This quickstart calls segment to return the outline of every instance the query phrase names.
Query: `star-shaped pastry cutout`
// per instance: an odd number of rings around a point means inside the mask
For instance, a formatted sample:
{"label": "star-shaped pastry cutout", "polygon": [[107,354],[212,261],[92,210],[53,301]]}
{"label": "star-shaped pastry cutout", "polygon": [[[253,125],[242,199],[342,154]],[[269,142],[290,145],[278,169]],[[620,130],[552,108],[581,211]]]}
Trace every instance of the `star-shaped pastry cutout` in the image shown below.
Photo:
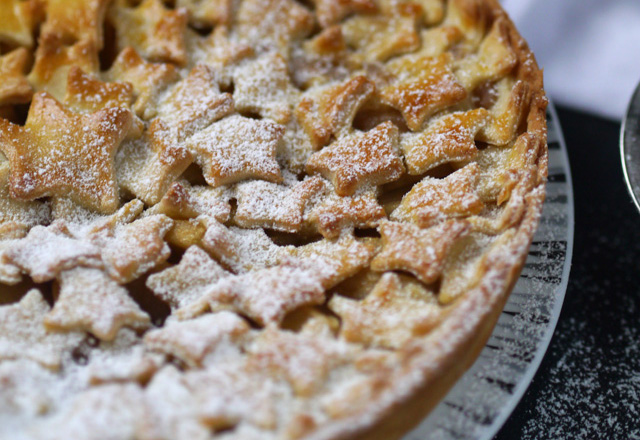
{"label": "star-shaped pastry cutout", "polygon": [[32,228],[24,239],[17,241],[4,252],[4,260],[18,267],[32,278],[35,282],[40,283],[52,280],[61,272],[78,266],[93,267],[101,267],[100,254],[100,249],[92,243],[75,239],[69,233],[63,223],[57,222],[49,226],[36,226]]}
{"label": "star-shaped pastry cutout", "polygon": [[155,119],[141,138],[125,141],[116,156],[117,181],[119,185],[147,204],[153,206],[163,198],[171,186],[188,167],[193,161],[193,156],[176,138],[174,133],[159,119]]}
{"label": "star-shaped pastry cutout", "polygon": [[157,99],[159,94],[170,84],[177,80],[179,76],[174,65],[166,63],[153,63],[145,61],[134,48],[128,47],[121,51],[115,60],[109,71],[105,72],[105,78],[111,81],[120,81],[130,83],[134,89],[135,98],[134,109],[137,115],[146,120],[150,119],[156,115],[156,107],[154,104]]}
{"label": "star-shaped pastry cutout", "polygon": [[280,323],[287,313],[299,307],[306,305],[315,305],[323,303],[325,299],[325,294],[321,279],[322,275],[310,264],[306,265],[297,263],[291,264],[281,264],[277,266],[253,271],[248,273],[223,278],[209,288],[197,303],[202,311],[207,309],[201,306],[208,304],[211,309],[229,308],[252,319],[261,325],[274,324]]}
{"label": "star-shaped pastry cutout", "polygon": [[372,13],[377,11],[376,1],[368,0],[312,0],[315,7],[315,11],[319,24],[325,28],[338,23],[347,16],[353,13]]}
{"label": "star-shaped pastry cutout", "polygon": [[[238,425],[236,432],[240,432],[242,425],[249,425],[249,430],[255,433],[256,427],[262,430],[272,431],[276,428],[277,414],[275,405],[277,389],[273,379],[262,372],[248,369],[245,362],[231,362],[218,366],[210,366],[206,369],[190,370],[183,374],[183,379],[187,386],[194,396],[197,417],[199,421],[207,426],[210,432],[220,430]],[[240,438],[247,438],[253,434],[240,434]]]}
{"label": "star-shaped pastry cutout", "polygon": [[476,133],[489,121],[489,112],[485,109],[479,108],[465,112],[455,112],[442,117],[429,124],[426,129],[422,132],[405,136],[400,146],[403,151],[409,174],[419,175],[441,164],[457,161],[464,161],[473,159],[478,151],[475,144]]}
{"label": "star-shaped pastry cutout", "polygon": [[216,72],[220,85],[224,87],[231,87],[233,76],[233,72],[238,65],[244,60],[254,54],[254,50],[249,44],[229,38],[229,28],[225,25],[218,25],[214,29],[208,37],[203,38],[198,35],[190,34],[189,45],[194,48],[191,51],[196,62],[205,64],[213,68]]}
{"label": "star-shaped pastry cutout", "polygon": [[5,0],[0,3],[0,17],[2,17],[2,26],[0,29],[0,42],[9,44],[11,46],[17,46],[32,47],[34,42],[32,32],[36,21],[36,16],[39,9],[39,5],[37,1],[31,0],[27,1],[19,0]]}
{"label": "star-shaped pastry cutout", "polygon": [[115,107],[130,108],[133,102],[133,87],[130,83],[112,82],[103,82],[97,79],[94,76],[84,73],[77,65],[70,68],[67,79],[67,85],[64,103],[67,107],[79,113],[92,113],[105,108]]}
{"label": "star-shaped pastry cutout", "polygon": [[414,131],[419,130],[428,117],[464,99],[467,95],[465,89],[457,81],[450,69],[451,55],[447,53],[436,57],[428,57],[416,55],[411,55],[395,59],[388,63],[385,68],[391,79],[389,84],[382,86],[379,92],[382,101],[395,108],[402,113],[409,128]]}
{"label": "star-shaped pastry cutout", "polygon": [[271,327],[262,332],[255,342],[249,346],[248,367],[251,370],[267,372],[276,377],[280,376],[290,383],[295,393],[302,396],[309,396],[320,389],[326,380],[331,370],[342,364],[349,362],[354,357],[355,349],[331,338],[318,338],[313,336],[281,330]]}
{"label": "star-shaped pastry cutout", "polygon": [[525,82],[520,80],[515,82],[510,78],[506,78],[496,83],[495,90],[497,93],[498,99],[494,102],[489,111],[491,116],[489,122],[478,132],[477,139],[484,142],[499,146],[505,146],[511,143],[516,137],[518,133],[518,128],[526,116],[525,114],[529,109],[531,98],[530,86]]}
{"label": "star-shaped pastry cutout", "polygon": [[25,75],[26,70],[31,56],[26,48],[19,48],[0,56],[0,76],[3,80],[0,84],[0,106],[28,103],[31,99],[33,91]]}
{"label": "star-shaped pastry cutout", "polygon": [[71,45],[66,45],[64,39],[58,34],[45,34],[41,36],[35,56],[35,63],[28,77],[29,81],[35,89],[39,91],[43,90],[49,93],[58,100],[63,100],[66,90],[68,74],[72,66],[76,66],[89,74],[97,74],[99,70],[99,63],[97,46],[93,40],[81,40]]}
{"label": "star-shaped pastry cutout", "polygon": [[366,239],[360,240],[348,234],[337,239],[331,240],[326,239],[301,246],[284,248],[282,252],[281,261],[299,262],[305,267],[311,268],[326,290],[330,289],[346,279],[354,275],[368,266],[377,250],[377,240]]}
{"label": "star-shaped pastry cutout", "polygon": [[63,39],[72,41],[87,40],[94,41],[98,49],[103,48],[103,25],[107,8],[110,2],[109,0],[47,0],[46,7],[46,20],[41,30],[42,34],[55,34],[61,36]]}
{"label": "star-shaped pastry cutout", "polygon": [[196,301],[202,296],[209,286],[213,285],[220,279],[230,275],[225,269],[198,246],[190,246],[182,257],[179,264],[149,276],[146,282],[147,287],[152,290],[155,294],[170,305],[173,310],[178,309]]}
{"label": "star-shaped pastry cutout", "polygon": [[325,238],[335,238],[341,235],[345,231],[351,231],[355,228],[376,228],[381,220],[387,217],[384,209],[378,202],[373,192],[370,191],[363,194],[357,194],[352,196],[342,197],[332,193],[320,201],[313,209],[309,215],[309,220]]}
{"label": "star-shaped pastry cutout", "polygon": [[164,238],[173,225],[173,220],[163,215],[151,215],[137,220],[133,222],[119,227],[111,234],[103,236],[97,236],[93,241],[102,248],[102,258],[107,272],[112,278],[120,283],[126,283],[132,281],[161,263],[167,260],[171,252]]}
{"label": "star-shaped pastry cutout", "polygon": [[209,27],[220,24],[228,24],[231,20],[233,9],[233,2],[230,0],[176,0],[176,7],[181,8],[185,8],[189,14],[189,22],[193,24],[197,27]]}
{"label": "star-shaped pastry cutout", "polygon": [[238,340],[250,330],[249,324],[237,315],[227,311],[216,313],[208,314],[186,321],[171,321],[162,328],[152,330],[145,335],[144,344],[148,349],[176,357],[192,367],[199,367],[203,365],[205,358],[214,355],[216,350],[221,348],[227,352],[235,347]]}
{"label": "star-shaped pastry cutout", "polygon": [[108,108],[89,115],[78,115],[66,109],[47,93],[39,93],[34,96],[24,128],[0,119],[0,149],[7,157],[11,165],[10,187],[12,196],[24,200],[32,200],[46,196],[55,197],[68,196],[81,205],[97,211],[106,213],[115,211],[119,207],[118,191],[115,179],[114,159],[117,149],[131,126],[132,116],[128,110],[121,108]]}
{"label": "star-shaped pastry cutout", "polygon": [[243,273],[275,265],[282,254],[284,248],[277,246],[266,234],[263,229],[242,229],[235,227],[227,227],[212,219],[207,226],[207,231],[201,242],[202,247],[218,260],[235,273]]}
{"label": "star-shaped pastry cutout", "polygon": [[175,10],[167,9],[160,0],[144,0],[137,6],[131,8],[125,0],[119,0],[110,10],[110,18],[116,29],[118,50],[122,50],[127,47],[132,47],[144,57],[152,61],[171,62],[183,66],[187,60],[185,37],[188,13],[185,9],[181,8]]}
{"label": "star-shaped pastry cutout", "polygon": [[14,285],[20,283],[22,280],[22,273],[19,267],[12,263],[5,257],[5,253],[20,239],[24,238],[27,234],[27,227],[15,222],[6,222],[1,224],[0,225],[0,283],[7,285]]}
{"label": "star-shaped pastry cutout", "polygon": [[397,221],[409,221],[416,224],[423,229],[445,219],[466,217],[480,213],[484,209],[484,204],[477,194],[476,189],[480,170],[476,163],[472,163],[442,179],[427,177],[415,185],[403,198],[398,208],[391,213],[390,218]]}
{"label": "star-shaped pastry cutout", "polygon": [[166,215],[174,219],[189,219],[201,216],[212,218],[220,222],[226,222],[230,219],[231,207],[229,202],[232,197],[232,193],[228,188],[224,187],[212,188],[208,186],[192,185],[185,180],[181,180],[172,184],[160,202],[152,208],[154,212]]}
{"label": "star-shaped pastry cutout", "polygon": [[302,226],[305,209],[316,195],[322,192],[325,186],[321,178],[311,177],[290,187],[265,181],[251,181],[236,185],[237,208],[234,218],[236,224],[245,228],[252,228],[259,227],[287,232],[298,232]]}
{"label": "star-shaped pastry cutout", "polygon": [[338,138],[347,134],[351,129],[355,115],[366,100],[371,97],[375,90],[375,85],[364,76],[360,75],[345,81],[340,84],[321,89],[316,92],[304,96],[296,108],[296,115],[309,136],[316,149],[325,146],[332,136]]}
{"label": "star-shaped pastry cutout", "polygon": [[365,62],[385,61],[392,57],[416,50],[420,45],[420,36],[417,32],[422,13],[421,7],[415,3],[409,2],[402,2],[388,6],[381,14],[361,14],[348,19],[341,25],[345,40],[349,47],[355,48],[354,61]]}
{"label": "star-shaped pastry cutout", "polygon": [[303,38],[311,32],[315,21],[312,13],[300,4],[292,0],[248,0],[242,2],[239,7],[233,32],[242,40],[246,40],[252,46],[271,48],[278,50],[283,56],[288,57],[289,47],[292,41]]}
{"label": "star-shaped pastry cutout", "polygon": [[307,163],[306,169],[310,173],[319,173],[331,181],[337,194],[341,196],[348,196],[354,194],[356,190],[365,186],[380,185],[396,180],[403,175],[405,171],[403,162],[398,150],[398,129],[392,122],[386,122],[365,133],[359,133],[340,139],[312,156]]}
{"label": "star-shaped pastry cutout", "polygon": [[49,306],[37,289],[31,289],[18,303],[0,306],[0,359],[30,359],[50,369],[58,369],[64,356],[70,353],[73,348],[78,345],[85,334],[75,332],[59,333],[49,332],[43,324],[43,320],[50,310]]}
{"label": "star-shaped pastry cutout", "polygon": [[9,163],[0,159],[0,225],[10,222],[15,222],[24,226],[31,227],[37,224],[48,224],[51,218],[50,211],[50,206],[46,203],[39,201],[27,201],[17,200],[12,197],[10,191],[10,170]]}
{"label": "star-shaped pastry cutout", "polygon": [[413,224],[385,221],[378,227],[382,237],[383,247],[371,263],[371,268],[376,271],[399,270],[410,272],[427,285],[434,282],[440,277],[444,264],[445,258],[455,242],[470,231],[470,224],[463,220],[450,220],[441,223],[429,229],[421,229]]}
{"label": "star-shaped pastry cutout", "polygon": [[515,67],[518,62],[518,58],[514,49],[507,23],[505,18],[499,18],[494,23],[490,31],[481,43],[475,56],[467,57],[461,62],[456,71],[456,75],[467,90],[470,91],[476,88],[480,84],[486,81],[494,81],[504,77]]}
{"label": "star-shaped pastry cutout", "polygon": [[277,182],[282,180],[280,168],[276,160],[276,148],[285,131],[283,126],[268,120],[256,120],[236,115],[232,115],[217,122],[198,132],[186,141],[187,146],[195,156],[195,160],[202,168],[204,177],[208,184],[214,187],[250,178],[254,178]]}
{"label": "star-shaped pastry cutout", "polygon": [[142,339],[133,328],[121,327],[113,340],[108,341],[102,340],[88,351],[87,375],[91,385],[119,382],[137,382],[145,385],[164,362],[163,355],[146,351],[142,343]]}
{"label": "star-shaped pastry cutout", "polygon": [[188,76],[176,84],[166,98],[161,101],[158,111],[158,117],[164,120],[165,124],[175,131],[178,141],[183,141],[186,137],[231,113],[234,108],[234,101],[230,93],[220,93],[216,71],[204,64],[199,64],[191,70]]}
{"label": "star-shaped pastry cutout", "polygon": [[286,61],[278,52],[269,52],[235,69],[233,77],[235,87],[233,96],[236,108],[239,112],[254,113],[266,118],[270,118],[279,123],[286,124],[291,117],[291,102],[297,98],[297,91],[291,82]]}
{"label": "star-shaped pastry cutout", "polygon": [[[411,290],[423,288],[418,282],[403,281],[400,275],[393,273],[385,273],[369,294],[364,300],[354,300],[335,294],[329,303],[329,308],[337,314],[341,319],[342,324],[339,336],[350,342],[385,348],[399,348],[414,337],[421,336],[425,334],[437,325],[441,319],[443,313],[434,294],[430,292],[430,302],[410,296]],[[398,320],[398,315],[403,318]]]}
{"label": "star-shaped pastry cutout", "polygon": [[129,295],[127,290],[112,279],[105,273],[98,269],[86,268],[77,268],[61,273],[58,278],[60,286],[59,292],[52,309],[45,317],[44,322],[48,329],[59,331],[87,331],[102,340],[113,340],[121,327],[125,326],[144,327],[149,324],[150,318]]}
{"label": "star-shaped pastry cutout", "polygon": [[329,80],[343,80],[348,62],[348,51],[340,26],[336,25],[327,28],[312,38],[304,41],[301,46],[301,50],[297,50],[292,53],[290,62],[292,79],[295,85],[304,90],[308,89],[315,85],[325,84]]}

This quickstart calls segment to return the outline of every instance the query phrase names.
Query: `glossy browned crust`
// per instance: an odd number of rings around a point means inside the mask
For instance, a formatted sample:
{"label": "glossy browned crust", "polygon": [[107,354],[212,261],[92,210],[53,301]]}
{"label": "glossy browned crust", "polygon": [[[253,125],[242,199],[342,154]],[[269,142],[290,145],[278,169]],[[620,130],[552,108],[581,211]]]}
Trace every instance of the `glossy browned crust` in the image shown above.
{"label": "glossy browned crust", "polygon": [[487,20],[487,30],[495,19],[502,17],[506,20],[511,44],[519,60],[515,73],[516,78],[527,83],[531,91],[531,100],[524,131],[531,137],[531,150],[537,150],[537,157],[532,168],[521,175],[517,184],[529,186],[525,213],[519,224],[513,227],[514,234],[507,244],[489,252],[482,281],[458,301],[448,317],[437,330],[408,349],[405,374],[395,379],[388,392],[355,416],[346,418],[317,431],[311,439],[348,439],[384,440],[398,438],[416,426],[444,397],[452,386],[473,363],[488,340],[522,268],[542,211],[548,167],[546,112],[547,100],[544,92],[542,72],[527,44],[496,0],[459,0],[477,20]]}

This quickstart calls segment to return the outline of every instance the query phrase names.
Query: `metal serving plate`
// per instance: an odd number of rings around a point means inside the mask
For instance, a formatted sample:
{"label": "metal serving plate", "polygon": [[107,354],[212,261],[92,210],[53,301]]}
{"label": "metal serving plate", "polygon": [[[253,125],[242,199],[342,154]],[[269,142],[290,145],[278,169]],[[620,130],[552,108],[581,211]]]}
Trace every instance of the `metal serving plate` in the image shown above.
{"label": "metal serving plate", "polygon": [[629,104],[621,129],[620,142],[621,157],[624,175],[630,193],[637,208],[640,210],[640,83],[634,93]]}

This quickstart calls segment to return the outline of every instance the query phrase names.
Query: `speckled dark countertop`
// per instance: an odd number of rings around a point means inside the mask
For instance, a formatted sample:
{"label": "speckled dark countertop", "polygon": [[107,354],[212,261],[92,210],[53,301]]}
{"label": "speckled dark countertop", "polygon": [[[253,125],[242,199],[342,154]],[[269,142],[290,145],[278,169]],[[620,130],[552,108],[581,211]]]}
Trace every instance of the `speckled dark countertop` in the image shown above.
{"label": "speckled dark countertop", "polygon": [[494,440],[529,439],[640,439],[640,216],[627,192],[620,163],[619,144],[620,124],[560,107],[558,113],[567,146],[572,173],[575,202],[575,241],[571,274],[561,315],[548,351],[530,387],[513,413]]}

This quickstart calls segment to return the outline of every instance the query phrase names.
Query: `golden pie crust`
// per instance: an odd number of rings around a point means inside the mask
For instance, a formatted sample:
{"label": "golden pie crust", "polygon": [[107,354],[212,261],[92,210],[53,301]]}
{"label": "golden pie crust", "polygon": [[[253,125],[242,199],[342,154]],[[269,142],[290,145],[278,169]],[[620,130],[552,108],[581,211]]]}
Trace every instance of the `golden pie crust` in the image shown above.
{"label": "golden pie crust", "polygon": [[528,47],[496,0],[141,0],[8,0],[0,2],[0,439],[88,439],[141,440],[397,438],[410,429],[436,405],[481,351],[519,274],[541,214],[547,173],[546,121],[542,73]]}

